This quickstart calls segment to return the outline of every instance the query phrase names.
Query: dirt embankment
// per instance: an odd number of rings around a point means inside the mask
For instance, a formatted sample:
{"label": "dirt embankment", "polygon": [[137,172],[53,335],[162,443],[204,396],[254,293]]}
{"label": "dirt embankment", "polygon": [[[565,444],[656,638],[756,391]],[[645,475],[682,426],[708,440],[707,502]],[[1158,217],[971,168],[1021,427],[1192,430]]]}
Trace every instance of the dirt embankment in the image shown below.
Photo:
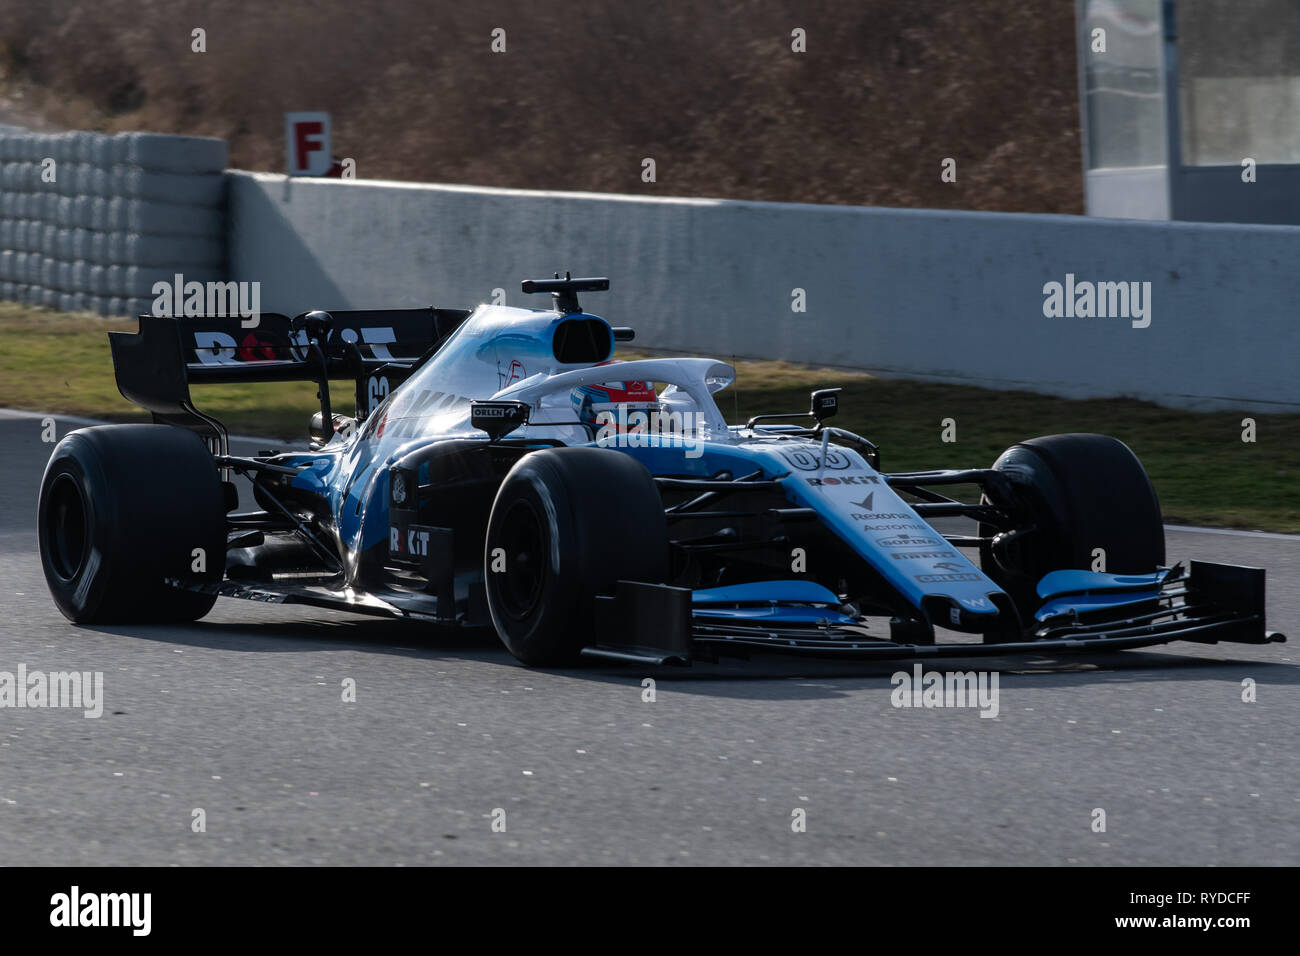
{"label": "dirt embankment", "polygon": [[[16,115],[68,128],[141,129],[226,137],[235,167],[282,170],[284,111],[322,108],[334,114],[336,155],[355,158],[358,176],[517,187],[792,201],[1073,213],[1082,210],[1072,0],[1011,4],[1003,0],[714,0],[710,3],[532,0],[313,2],[197,2],[193,0],[0,0],[0,89]],[[944,157],[957,159],[957,183],[939,180]],[[792,52],[793,30],[805,30],[806,53]],[[646,158],[655,160],[656,182],[642,181]],[[504,29],[505,52],[493,52],[493,30]],[[204,30],[206,53],[192,50],[197,29]]]}

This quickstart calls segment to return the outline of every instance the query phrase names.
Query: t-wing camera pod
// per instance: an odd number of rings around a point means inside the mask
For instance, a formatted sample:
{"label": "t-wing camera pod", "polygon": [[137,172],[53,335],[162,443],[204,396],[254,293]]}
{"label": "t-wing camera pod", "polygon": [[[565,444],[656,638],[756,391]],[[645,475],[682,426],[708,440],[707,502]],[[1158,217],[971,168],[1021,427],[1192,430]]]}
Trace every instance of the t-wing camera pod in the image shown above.
{"label": "t-wing camera pod", "polygon": [[[609,291],[611,281],[606,277],[571,278],[569,271],[562,280],[557,272],[552,279],[523,280],[521,286],[523,292],[527,294],[550,292],[554,300],[554,310],[562,315],[582,313],[582,309],[578,301],[577,293],[581,291]],[[611,327],[615,341],[632,341],[635,335],[634,330],[628,327]]]}

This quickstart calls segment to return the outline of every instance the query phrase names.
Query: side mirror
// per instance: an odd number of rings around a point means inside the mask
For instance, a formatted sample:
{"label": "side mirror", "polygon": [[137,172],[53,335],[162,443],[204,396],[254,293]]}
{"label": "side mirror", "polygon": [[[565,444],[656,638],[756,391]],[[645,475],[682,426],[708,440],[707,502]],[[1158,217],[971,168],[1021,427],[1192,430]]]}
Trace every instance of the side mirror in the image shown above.
{"label": "side mirror", "polygon": [[290,321],[290,328],[295,331],[301,329],[305,330],[308,341],[318,341],[324,343],[329,337],[333,329],[333,317],[330,313],[320,310],[314,310],[294,317]]}
{"label": "side mirror", "polygon": [[528,422],[530,407],[527,403],[514,401],[471,401],[470,420],[472,426],[487,433],[491,441],[496,441]]}
{"label": "side mirror", "polygon": [[811,393],[811,408],[810,413],[819,423],[834,416],[838,410],[838,398],[842,388],[835,388],[816,390]]}

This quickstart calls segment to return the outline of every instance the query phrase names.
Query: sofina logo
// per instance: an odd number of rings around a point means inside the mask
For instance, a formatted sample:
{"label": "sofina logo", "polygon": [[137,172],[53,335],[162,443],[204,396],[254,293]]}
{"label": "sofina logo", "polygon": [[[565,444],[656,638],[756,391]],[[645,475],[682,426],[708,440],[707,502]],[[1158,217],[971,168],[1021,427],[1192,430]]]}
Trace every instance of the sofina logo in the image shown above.
{"label": "sofina logo", "polygon": [[1074,273],[1066,273],[1065,282],[1048,281],[1043,287],[1043,316],[1051,318],[1117,318],[1130,319],[1132,328],[1147,328],[1151,323],[1151,282],[1076,281]]}

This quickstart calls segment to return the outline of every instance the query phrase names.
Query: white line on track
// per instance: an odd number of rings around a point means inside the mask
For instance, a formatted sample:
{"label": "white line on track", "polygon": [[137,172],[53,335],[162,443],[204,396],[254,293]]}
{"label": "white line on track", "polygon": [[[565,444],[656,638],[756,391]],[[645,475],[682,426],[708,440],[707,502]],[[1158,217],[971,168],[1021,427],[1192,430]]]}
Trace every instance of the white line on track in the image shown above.
{"label": "white line on track", "polygon": [[1168,525],[1164,526],[1167,532],[1175,532],[1235,536],[1300,542],[1300,535],[1247,530],[1198,527],[1194,526]]}

